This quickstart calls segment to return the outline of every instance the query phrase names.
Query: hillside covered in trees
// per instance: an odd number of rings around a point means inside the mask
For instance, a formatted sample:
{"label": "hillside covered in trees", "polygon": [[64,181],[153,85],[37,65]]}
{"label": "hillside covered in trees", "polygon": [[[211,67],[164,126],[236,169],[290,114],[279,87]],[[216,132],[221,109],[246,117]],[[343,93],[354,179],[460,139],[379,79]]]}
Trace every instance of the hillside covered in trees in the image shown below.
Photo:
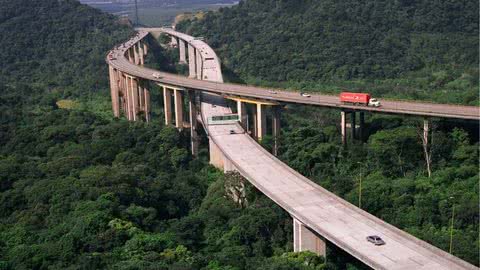
{"label": "hillside covered in trees", "polygon": [[[70,0],[2,1],[0,5],[0,44],[3,48],[0,91],[0,269],[279,269],[338,269],[345,268],[348,256],[337,256],[327,264],[322,258],[310,253],[292,254],[291,217],[249,186],[248,204],[238,205],[226,196],[225,184],[240,181],[238,175],[224,175],[209,166],[205,156],[194,160],[189,153],[189,135],[157,123],[130,123],[125,120],[114,120],[110,112],[104,114],[105,107],[110,110],[108,91],[108,74],[104,60],[105,55],[116,43],[127,39],[132,29],[118,24],[116,18]],[[64,106],[72,103],[78,106]]]}
{"label": "hillside covered in trees", "polygon": [[[327,261],[310,253],[292,253],[292,228],[291,217],[247,183],[246,202],[240,205],[230,199],[226,188],[243,180],[236,174],[223,174],[209,166],[205,146],[199,159],[193,159],[189,152],[189,135],[161,125],[158,118],[148,125],[112,119],[108,94],[108,76],[104,58],[107,51],[132,33],[132,29],[118,24],[116,18],[70,0],[0,0],[0,44],[5,50],[0,53],[4,59],[0,79],[0,269],[206,269],[210,270],[259,269],[365,269],[364,265],[329,245]],[[470,123],[436,122],[434,133],[433,177],[427,177],[415,119],[383,116],[367,117],[368,131],[365,144],[354,143],[347,149],[342,148],[336,128],[336,115],[334,111],[290,106],[282,116],[282,145],[280,157],[301,173],[355,204],[358,198],[358,180],[362,178],[364,186],[363,208],[388,221],[444,249],[448,249],[449,221],[453,203],[456,207],[453,254],[478,265],[478,134]],[[167,70],[182,72],[182,67],[175,64],[175,53],[158,49],[151,55]],[[265,1],[265,5],[276,5],[286,14],[300,8],[285,1]],[[213,18],[240,8],[261,3],[253,0],[206,17]],[[287,61],[279,66],[265,61],[263,69],[289,66]],[[462,73],[460,83],[471,84],[468,71]],[[267,77],[247,75],[262,83],[273,83]],[[61,101],[75,101],[79,106],[61,106]],[[391,75],[371,74],[372,78],[387,78]],[[191,29],[199,28],[202,22],[195,22]],[[231,24],[229,18],[217,23]],[[271,147],[267,137],[264,142],[266,148]],[[267,6],[262,12],[269,16]],[[233,67],[226,58],[226,66]],[[261,9],[248,11],[253,14]]]}
{"label": "hillside covered in trees", "polygon": [[337,93],[343,88],[370,92],[377,96],[431,100],[451,103],[478,104],[478,55],[479,39],[478,18],[479,10],[478,1],[446,1],[424,0],[381,1],[377,0],[360,1],[308,0],[243,0],[236,7],[222,9],[218,12],[211,12],[201,20],[185,21],[177,25],[177,29],[199,36],[204,36],[222,58],[224,66],[236,76],[236,81],[285,87],[301,90]]}
{"label": "hillside covered in trees", "polygon": [[[202,19],[185,20],[177,25],[177,29],[202,37],[219,53],[226,73],[231,81],[289,88],[298,90],[337,93],[345,89],[371,93],[375,96],[430,100],[448,103],[478,104],[478,2],[472,1],[334,1],[247,0],[236,6],[209,13]],[[443,119],[432,119],[431,147],[428,151],[432,161],[431,176],[426,165],[426,156],[421,141],[423,118],[367,114],[364,138],[350,142],[347,148],[342,146],[339,127],[340,115],[338,110],[315,108],[287,104],[282,113],[282,130],[279,157],[293,168],[317,183],[356,205],[360,204],[363,209],[404,230],[447,251],[450,247],[450,232],[453,231],[453,254],[474,264],[479,265],[479,224],[478,123],[471,121],[451,121]],[[271,148],[271,137],[262,142],[267,149]],[[455,206],[455,214],[452,231],[452,213]]]}

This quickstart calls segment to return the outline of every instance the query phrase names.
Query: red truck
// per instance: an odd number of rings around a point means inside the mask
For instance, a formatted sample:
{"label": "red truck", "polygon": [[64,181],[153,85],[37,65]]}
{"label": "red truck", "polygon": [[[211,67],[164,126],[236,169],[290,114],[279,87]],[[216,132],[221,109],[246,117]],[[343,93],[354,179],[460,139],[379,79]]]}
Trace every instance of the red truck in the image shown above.
{"label": "red truck", "polygon": [[347,103],[349,104],[371,106],[375,107],[379,107],[380,106],[380,102],[376,99],[375,98],[371,98],[370,94],[366,93],[359,93],[343,92],[341,93],[340,94],[340,101],[343,103]]}

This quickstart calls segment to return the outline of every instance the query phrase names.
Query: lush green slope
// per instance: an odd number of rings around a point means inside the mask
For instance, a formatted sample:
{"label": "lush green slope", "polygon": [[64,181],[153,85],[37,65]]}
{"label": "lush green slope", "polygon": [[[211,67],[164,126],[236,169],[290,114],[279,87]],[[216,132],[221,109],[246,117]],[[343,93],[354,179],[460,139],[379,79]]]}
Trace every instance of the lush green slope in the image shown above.
{"label": "lush green slope", "polygon": [[[118,41],[125,40],[131,30],[116,23],[116,19],[70,0],[2,1],[0,3],[0,43],[3,47],[0,92],[0,269],[299,269],[312,270],[326,265],[321,258],[309,253],[291,254],[291,220],[284,212],[263,196],[253,190],[249,192],[249,204],[242,207],[233,203],[226,195],[228,184],[239,180],[238,176],[226,177],[208,166],[205,157],[195,160],[190,156],[188,135],[154,123],[148,125],[111,119],[111,113],[99,116],[97,106],[85,111],[85,102],[97,95],[101,101],[108,100],[107,76],[104,55]],[[76,97],[81,104],[66,101],[59,103],[60,98]],[[163,65],[169,58],[158,55]],[[176,68],[171,63],[167,70]]]}
{"label": "lush green slope", "polygon": [[[178,29],[200,36],[204,36],[220,55],[230,79],[240,82],[291,88],[300,90],[336,93],[343,89],[370,92],[377,96],[430,100],[459,103],[478,104],[478,1],[436,1],[432,0],[410,1],[331,1],[247,0],[234,7],[207,14],[203,20],[185,21],[177,25]],[[347,150],[341,145],[338,111],[289,105],[283,113],[280,158],[298,171],[352,203],[359,205],[360,181],[362,181],[362,208],[379,217],[447,251],[449,247],[452,211],[455,205],[456,211],[453,227],[453,254],[477,265],[479,248],[478,123],[433,119],[434,130],[431,137],[432,175],[428,177],[421,138],[422,118],[367,115],[367,131],[363,143],[351,142]],[[271,147],[270,137],[262,142],[267,148]]]}
{"label": "lush green slope", "polygon": [[312,91],[337,92],[343,87],[372,92],[376,95],[407,98],[418,98],[457,103],[478,103],[478,1],[438,1],[432,0],[410,1],[383,1],[375,0],[361,1],[269,0],[249,0],[240,2],[238,6],[207,14],[203,20],[178,24],[178,28],[193,34],[207,37],[208,41],[222,57],[223,64],[242,80],[251,83],[301,88]]}
{"label": "lush green slope", "polygon": [[53,0],[20,0],[14,1],[0,0],[0,38],[2,65],[0,72],[0,79],[2,83],[14,83],[21,82],[36,83],[46,86],[49,90],[58,92],[62,94],[78,96],[97,91],[106,86],[108,81],[107,70],[104,60],[107,51],[115,44],[127,38],[132,30],[115,22],[116,18],[79,3],[74,0],[57,1]]}

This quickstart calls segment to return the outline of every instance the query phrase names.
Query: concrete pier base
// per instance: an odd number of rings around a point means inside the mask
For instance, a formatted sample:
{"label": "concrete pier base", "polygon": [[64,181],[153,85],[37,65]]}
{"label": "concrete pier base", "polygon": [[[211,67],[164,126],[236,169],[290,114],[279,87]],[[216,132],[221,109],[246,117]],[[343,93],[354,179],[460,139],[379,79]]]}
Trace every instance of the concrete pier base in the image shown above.
{"label": "concrete pier base", "polygon": [[266,116],[265,105],[260,104],[256,104],[257,113],[256,114],[257,117],[256,122],[256,129],[255,127],[256,133],[257,140],[260,141],[265,137],[266,133]]}
{"label": "concrete pier base", "polygon": [[197,108],[196,103],[195,94],[193,90],[189,90],[188,92],[189,104],[189,118],[190,122],[191,140],[191,152],[194,157],[198,156],[199,141],[197,129]]}
{"label": "concrete pier base", "polygon": [[186,58],[186,45],[184,40],[179,39],[179,57],[180,55],[179,63],[183,64],[186,63],[187,63]]}
{"label": "concrete pier base", "polygon": [[167,125],[167,126],[172,124],[172,109],[171,105],[172,91],[166,87],[163,87],[163,95],[164,107],[165,125]]}
{"label": "concrete pier base", "polygon": [[189,73],[189,78],[196,78],[196,63],[195,48],[189,44],[188,45],[188,55]]}
{"label": "concrete pier base", "polygon": [[293,217],[294,243],[294,252],[309,251],[313,252],[320,256],[326,256],[326,243],[324,239],[311,231],[302,223]]}
{"label": "concrete pier base", "polygon": [[341,133],[342,143],[345,147],[347,145],[347,141],[346,126],[346,113],[345,111],[341,111],[341,121],[340,125],[341,127]]}
{"label": "concrete pier base", "polygon": [[196,77],[198,80],[202,80],[203,78],[203,61],[201,55],[201,53],[196,52],[196,59],[195,63],[196,69]]}
{"label": "concrete pier base", "polygon": [[239,119],[239,120],[241,124],[244,128],[245,130],[247,127],[247,119],[248,115],[246,105],[245,103],[241,101],[237,101],[237,112]]}
{"label": "concrete pier base", "polygon": [[175,116],[175,124],[177,128],[177,129],[182,130],[184,126],[183,119],[183,95],[181,90],[174,89],[174,96]]}
{"label": "concrete pier base", "polygon": [[119,89],[119,85],[118,72],[111,66],[109,66],[110,86],[111,93],[112,107],[113,113],[116,118],[120,117],[120,102]]}

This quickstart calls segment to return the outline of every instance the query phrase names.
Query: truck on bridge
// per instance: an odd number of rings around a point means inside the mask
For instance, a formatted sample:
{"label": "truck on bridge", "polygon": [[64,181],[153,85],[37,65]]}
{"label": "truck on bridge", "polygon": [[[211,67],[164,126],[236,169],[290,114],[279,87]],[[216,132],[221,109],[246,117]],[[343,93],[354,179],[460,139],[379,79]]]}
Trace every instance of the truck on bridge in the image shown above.
{"label": "truck on bridge", "polygon": [[378,107],[380,106],[380,102],[376,99],[375,98],[371,98],[370,94],[366,93],[358,93],[346,92],[342,92],[340,95],[340,101],[343,103],[347,103],[357,105],[363,105],[367,106]]}

